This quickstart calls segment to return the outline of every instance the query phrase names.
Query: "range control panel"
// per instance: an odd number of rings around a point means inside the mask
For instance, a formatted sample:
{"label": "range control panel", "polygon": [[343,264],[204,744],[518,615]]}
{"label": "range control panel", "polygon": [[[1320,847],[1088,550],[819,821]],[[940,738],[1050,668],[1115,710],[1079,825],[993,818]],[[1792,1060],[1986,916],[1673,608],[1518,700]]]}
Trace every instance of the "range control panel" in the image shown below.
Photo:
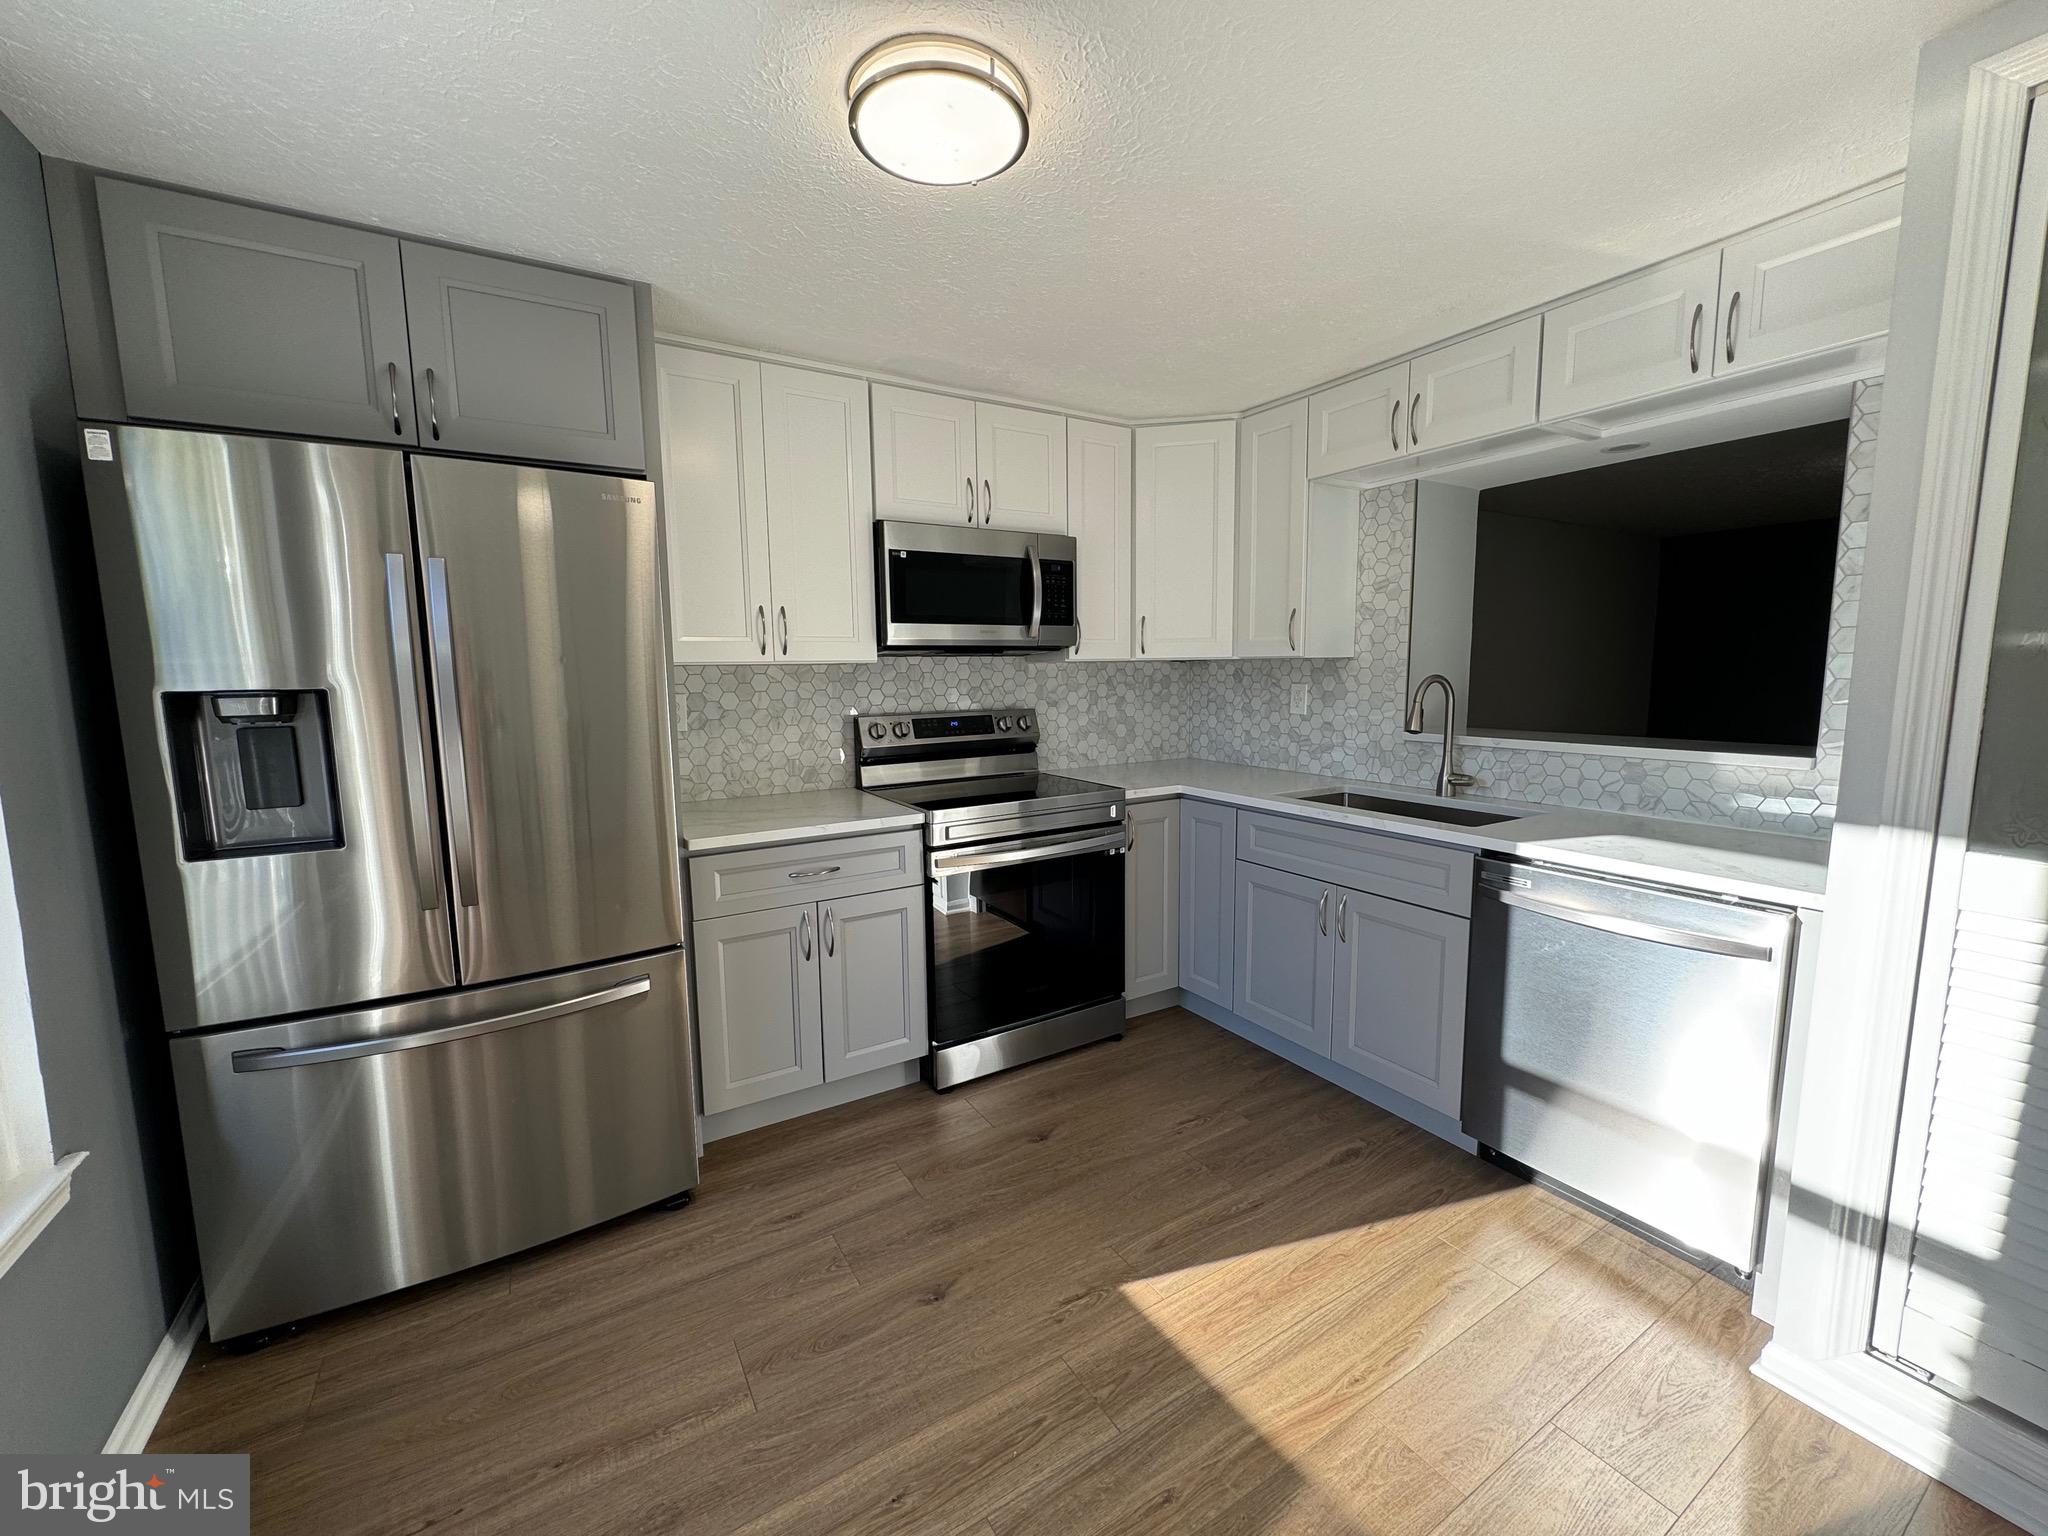
{"label": "range control panel", "polygon": [[854,717],[854,732],[857,744],[863,751],[886,746],[952,746],[963,743],[1035,744],[1038,738],[1036,715],[1027,708],[1015,707],[1001,710],[948,713],[886,714],[861,714]]}

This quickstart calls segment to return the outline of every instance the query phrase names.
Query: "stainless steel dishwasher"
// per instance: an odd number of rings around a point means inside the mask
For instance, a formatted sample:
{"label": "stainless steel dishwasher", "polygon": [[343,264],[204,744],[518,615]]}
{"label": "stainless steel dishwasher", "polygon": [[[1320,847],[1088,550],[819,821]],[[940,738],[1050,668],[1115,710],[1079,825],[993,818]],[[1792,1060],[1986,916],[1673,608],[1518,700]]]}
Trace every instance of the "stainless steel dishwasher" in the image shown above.
{"label": "stainless steel dishwasher", "polygon": [[1755,1269],[1794,930],[1790,911],[1622,880],[1485,857],[1479,863],[1473,912],[1462,1120],[1465,1131],[1484,1145],[1683,1247],[1747,1273]]}

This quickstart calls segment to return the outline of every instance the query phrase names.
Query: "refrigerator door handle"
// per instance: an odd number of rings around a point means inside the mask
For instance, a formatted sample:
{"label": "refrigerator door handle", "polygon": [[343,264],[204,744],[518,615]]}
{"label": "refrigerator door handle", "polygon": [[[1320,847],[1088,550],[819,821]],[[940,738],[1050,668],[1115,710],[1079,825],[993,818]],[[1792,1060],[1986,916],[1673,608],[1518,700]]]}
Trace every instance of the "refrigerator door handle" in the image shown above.
{"label": "refrigerator door handle", "polygon": [[430,1028],[392,1036],[367,1038],[300,1047],[267,1047],[233,1052],[230,1058],[235,1073],[273,1070],[374,1056],[452,1042],[557,1018],[623,1001],[650,992],[651,976],[642,975],[597,991],[552,1003],[456,1024]]}
{"label": "refrigerator door handle", "polygon": [[404,554],[385,553],[387,612],[389,624],[411,849],[421,911],[439,908],[439,876],[434,857],[434,839],[428,816],[429,794],[424,753],[424,735],[419,700],[419,684],[410,601],[410,566]]}
{"label": "refrigerator door handle", "polygon": [[459,902],[464,907],[475,907],[478,901],[472,810],[469,801],[464,727],[457,684],[446,561],[443,557],[430,557],[425,560],[430,641],[444,770],[450,840]]}

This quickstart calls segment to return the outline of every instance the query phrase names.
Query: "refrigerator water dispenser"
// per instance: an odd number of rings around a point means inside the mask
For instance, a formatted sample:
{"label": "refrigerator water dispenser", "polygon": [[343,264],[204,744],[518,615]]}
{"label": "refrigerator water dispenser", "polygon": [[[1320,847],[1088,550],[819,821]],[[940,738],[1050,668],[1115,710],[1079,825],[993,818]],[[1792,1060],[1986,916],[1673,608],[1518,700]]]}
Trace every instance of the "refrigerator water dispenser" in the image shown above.
{"label": "refrigerator water dispenser", "polygon": [[165,694],[164,713],[178,793],[179,815],[185,858],[195,860],[341,846],[341,830],[332,772],[331,738],[324,690]]}

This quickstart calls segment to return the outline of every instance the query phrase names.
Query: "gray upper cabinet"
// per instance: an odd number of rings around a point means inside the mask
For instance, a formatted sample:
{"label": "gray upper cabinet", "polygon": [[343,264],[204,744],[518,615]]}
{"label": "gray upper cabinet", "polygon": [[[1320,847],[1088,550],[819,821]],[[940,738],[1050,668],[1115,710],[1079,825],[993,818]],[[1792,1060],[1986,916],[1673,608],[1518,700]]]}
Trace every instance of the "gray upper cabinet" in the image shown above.
{"label": "gray upper cabinet", "polygon": [[97,192],[121,377],[129,416],[313,437],[408,443],[415,441],[405,293],[398,240],[378,233],[102,177]]}
{"label": "gray upper cabinet", "polygon": [[634,297],[630,285],[432,245],[402,241],[405,304],[409,321],[418,439],[425,446],[486,455],[547,460],[639,471],[646,462],[640,390]]}

